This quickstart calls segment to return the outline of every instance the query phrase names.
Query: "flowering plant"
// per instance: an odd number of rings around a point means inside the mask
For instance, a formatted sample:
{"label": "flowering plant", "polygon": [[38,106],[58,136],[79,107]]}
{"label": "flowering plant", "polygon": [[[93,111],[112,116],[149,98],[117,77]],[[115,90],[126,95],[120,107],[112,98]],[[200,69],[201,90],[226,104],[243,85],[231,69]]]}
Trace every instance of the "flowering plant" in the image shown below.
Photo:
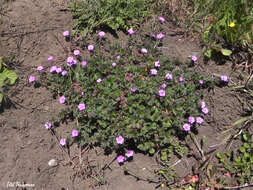
{"label": "flowering plant", "polygon": [[[183,138],[187,135],[189,130],[200,126],[203,121],[204,115],[208,113],[202,110],[200,103],[202,95],[201,89],[204,82],[200,83],[200,76],[194,71],[189,70],[188,66],[177,61],[172,61],[161,53],[155,46],[157,39],[145,34],[141,36],[129,35],[128,47],[123,47],[117,43],[113,44],[106,40],[101,44],[101,38],[97,37],[98,40],[92,52],[85,50],[93,56],[89,57],[81,57],[81,60],[77,60],[72,56],[71,63],[75,60],[75,64],[69,65],[69,58],[66,58],[66,62],[62,69],[68,72],[64,75],[55,71],[46,76],[48,87],[55,95],[59,97],[59,103],[67,105],[67,108],[60,113],[60,121],[70,118],[74,118],[76,122],[75,130],[78,130],[78,137],[75,141],[82,145],[89,143],[99,145],[108,150],[116,150],[118,145],[123,145],[128,150],[134,147],[137,150],[153,154],[157,151],[162,149],[163,159],[167,159],[172,151],[176,151],[179,156],[183,154],[185,147],[182,143],[179,143],[178,138]],[[118,162],[124,162],[124,157],[119,157]],[[132,150],[125,155],[129,158],[132,154]],[[88,47],[89,43],[84,42],[83,47]],[[146,49],[145,53],[141,53],[141,49]],[[188,127],[184,125],[189,119]]]}
{"label": "flowering plant", "polygon": [[74,18],[78,19],[75,24],[75,28],[82,31],[80,32],[85,36],[87,32],[91,32],[96,29],[103,27],[108,27],[114,30],[120,29],[125,31],[129,30],[130,33],[134,33],[133,29],[130,28],[137,23],[141,23],[145,16],[149,16],[148,9],[151,4],[151,2],[147,0],[133,0],[129,1],[121,0],[84,0],[74,3],[70,6],[73,14]]}

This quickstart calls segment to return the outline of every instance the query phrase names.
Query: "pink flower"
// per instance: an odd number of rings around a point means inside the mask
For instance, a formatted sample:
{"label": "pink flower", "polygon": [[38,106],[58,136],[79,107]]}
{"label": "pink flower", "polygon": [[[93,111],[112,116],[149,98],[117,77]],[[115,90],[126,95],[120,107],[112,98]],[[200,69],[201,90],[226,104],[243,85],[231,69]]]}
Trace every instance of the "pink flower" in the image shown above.
{"label": "pink flower", "polygon": [[147,49],[143,48],[142,47],[141,51],[143,54],[147,54],[148,53]]}
{"label": "pink flower", "polygon": [[68,37],[70,35],[69,31],[64,31],[63,34],[64,37]]}
{"label": "pink flower", "polygon": [[135,92],[137,89],[138,88],[130,88],[131,92]]}
{"label": "pink flower", "polygon": [[197,62],[198,58],[197,57],[193,55],[192,57],[191,55],[191,59],[193,62]]}
{"label": "pink flower", "polygon": [[205,108],[206,106],[205,102],[203,101],[201,101],[200,104],[201,108]]}
{"label": "pink flower", "polygon": [[202,86],[203,83],[203,80],[199,80],[199,82]]}
{"label": "pink flower", "polygon": [[81,92],[81,96],[84,96],[85,93],[83,92]]}
{"label": "pink flower", "polygon": [[98,80],[97,78],[97,83],[101,83],[102,81],[102,79],[100,77]]}
{"label": "pink flower", "polygon": [[74,55],[76,55],[76,56],[80,54],[80,51],[78,50],[74,50]]}
{"label": "pink flower", "polygon": [[94,46],[93,45],[89,45],[88,48],[89,51],[93,51],[94,50]]}
{"label": "pink flower", "polygon": [[165,22],[165,18],[163,17],[159,17],[160,22]]}
{"label": "pink flower", "polygon": [[128,30],[128,33],[131,35],[135,33],[136,31],[135,32],[132,28]]}
{"label": "pink flower", "polygon": [[66,69],[65,71],[64,69],[61,74],[63,75],[61,76],[65,76],[67,73]]}
{"label": "pink flower", "polygon": [[63,96],[62,95],[59,99],[59,103],[63,104],[64,103],[65,103],[66,98]]}
{"label": "pink flower", "polygon": [[72,130],[72,137],[77,137],[79,133],[78,134],[78,130],[74,130],[76,129]]}
{"label": "pink flower", "polygon": [[85,108],[85,104],[82,103],[78,105],[78,109],[81,111],[85,110],[86,106]]}
{"label": "pink flower", "polygon": [[166,93],[165,94],[165,90],[159,90],[159,96],[164,97]]}
{"label": "pink flower", "polygon": [[229,82],[229,80],[227,76],[223,75],[222,77],[221,75],[221,81],[225,82]]}
{"label": "pink flower", "polygon": [[65,146],[66,144],[66,139],[64,138],[62,139],[60,139],[60,145]]}
{"label": "pink flower", "polygon": [[54,73],[52,72],[56,71],[57,67],[56,66],[52,66],[50,69],[50,73]]}
{"label": "pink flower", "polygon": [[134,152],[133,150],[127,150],[129,151],[125,154],[127,156],[125,157],[129,157],[128,158],[133,156]]}
{"label": "pink flower", "polygon": [[166,79],[171,80],[172,80],[173,77],[172,74],[167,73],[166,75]]}
{"label": "pink flower", "polygon": [[150,72],[152,75],[157,75],[157,70],[155,69],[151,69]]}
{"label": "pink flower", "polygon": [[45,68],[42,66],[38,66],[36,70],[39,71],[43,70]]}
{"label": "pink flower", "polygon": [[72,65],[77,63],[77,61],[71,56],[67,58],[67,66],[72,66]]}
{"label": "pink flower", "polygon": [[202,124],[204,120],[203,119],[202,117],[198,117],[197,116],[196,121],[198,124]]}
{"label": "pink flower", "polygon": [[191,124],[193,124],[195,122],[195,118],[191,116],[188,118],[188,122]]}
{"label": "pink flower", "polygon": [[182,78],[180,75],[179,82],[183,82],[184,81],[183,76]]}
{"label": "pink flower", "polygon": [[118,164],[119,163],[124,163],[125,159],[124,156],[121,155],[117,157]]}
{"label": "pink flower", "polygon": [[46,129],[50,129],[52,127],[52,123],[51,123],[47,121],[44,126],[45,126]]}
{"label": "pink flower", "polygon": [[81,65],[82,63],[82,66],[86,66],[87,64],[87,62],[86,61],[82,61]]}
{"label": "pink flower", "polygon": [[58,67],[56,70],[57,73],[61,73],[62,71],[61,67]]}
{"label": "pink flower", "polygon": [[53,56],[49,56],[48,59],[48,61],[52,61],[53,60]]}
{"label": "pink flower", "polygon": [[123,144],[124,142],[124,138],[122,136],[118,136],[117,138],[116,136],[116,140],[117,144]]}
{"label": "pink flower", "polygon": [[29,83],[33,83],[35,80],[35,76],[29,76],[29,80],[28,78]]}
{"label": "pink flower", "polygon": [[164,36],[164,34],[160,33],[158,34],[157,34],[156,38],[158,39],[162,39]]}
{"label": "pink flower", "polygon": [[190,131],[191,127],[190,124],[187,123],[183,125],[183,129],[186,131]]}
{"label": "pink flower", "polygon": [[105,36],[105,32],[104,31],[100,31],[98,34],[98,36],[103,37]]}
{"label": "pink flower", "polygon": [[120,60],[121,56],[119,55],[115,58],[118,60]]}
{"label": "pink flower", "polygon": [[164,83],[160,86],[163,88],[166,88],[167,85]]}
{"label": "pink flower", "polygon": [[155,67],[160,67],[160,62],[159,61],[155,61]]}
{"label": "pink flower", "polygon": [[113,68],[114,67],[118,64],[114,62],[112,64]]}
{"label": "pink flower", "polygon": [[204,107],[203,109],[202,107],[202,111],[204,114],[208,114],[209,111],[208,108]]}

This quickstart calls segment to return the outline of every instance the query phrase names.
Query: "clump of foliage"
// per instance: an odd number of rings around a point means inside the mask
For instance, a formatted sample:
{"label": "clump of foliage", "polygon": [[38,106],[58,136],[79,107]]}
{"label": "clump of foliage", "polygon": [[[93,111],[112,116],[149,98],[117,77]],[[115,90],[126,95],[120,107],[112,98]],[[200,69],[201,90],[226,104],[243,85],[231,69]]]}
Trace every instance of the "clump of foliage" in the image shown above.
{"label": "clump of foliage", "polygon": [[232,45],[238,47],[249,47],[249,51],[253,54],[253,48],[250,44],[252,43],[253,35],[253,2],[246,0],[219,0],[215,1],[211,0],[191,0],[194,7],[192,16],[195,23],[199,26],[202,24],[202,38],[204,42],[208,45],[205,55],[208,57],[210,57],[213,50],[217,52],[221,52],[223,55],[228,56],[233,52],[228,49],[224,49],[224,47]]}
{"label": "clump of foliage", "polygon": [[148,11],[152,1],[146,0],[132,0],[128,1],[122,0],[80,0],[75,3],[72,3],[70,7],[71,7],[72,13],[74,18],[78,20],[76,22],[74,25],[74,29],[79,30],[85,36],[87,32],[91,32],[98,28],[108,27],[114,30],[121,30],[125,31],[129,29],[129,28],[133,26],[137,26],[143,22],[144,18],[150,15]]}
{"label": "clump of foliage", "polygon": [[14,84],[16,81],[18,77],[16,73],[15,72],[10,70],[5,67],[5,62],[7,60],[1,57],[0,58],[0,104],[1,106],[3,99],[4,101],[4,94],[6,94],[9,86]]}
{"label": "clump of foliage", "polygon": [[224,154],[220,153],[217,153],[217,157],[222,165],[223,168],[228,172],[231,177],[235,177],[237,179],[239,184],[242,184],[252,182],[253,180],[252,169],[253,171],[253,146],[252,135],[246,133],[242,135],[242,141],[243,143],[239,150],[235,151],[230,151]]}
{"label": "clump of foliage", "polygon": [[[82,51],[87,51],[86,56],[77,56],[75,64],[67,66],[65,63],[61,70],[66,70],[67,74],[63,76],[59,73],[53,71],[50,75],[40,75],[47,78],[48,87],[56,96],[60,96],[62,101],[69,106],[60,114],[61,119],[66,118],[73,118],[77,122],[75,127],[79,132],[79,145],[90,144],[99,145],[107,150],[113,151],[117,149],[116,137],[121,136],[126,140],[123,146],[129,149],[131,147],[153,155],[156,151],[160,151],[163,160],[169,159],[172,153],[183,156],[185,149],[184,142],[178,139],[184,139],[187,134],[183,127],[189,116],[195,117],[202,116],[200,102],[202,97],[201,86],[199,82],[201,78],[195,71],[189,68],[189,63],[181,63],[175,60],[174,61],[163,55],[157,47],[161,45],[161,39],[156,39],[154,35],[150,35],[150,31],[146,31],[137,35],[131,35],[125,45],[115,42],[111,42],[105,38],[95,37],[96,41],[95,49],[90,51],[84,50],[89,47],[90,42],[86,39],[81,42],[81,46],[86,48]],[[198,124],[192,124],[192,130],[197,129]],[[151,32],[158,33],[156,30]]]}

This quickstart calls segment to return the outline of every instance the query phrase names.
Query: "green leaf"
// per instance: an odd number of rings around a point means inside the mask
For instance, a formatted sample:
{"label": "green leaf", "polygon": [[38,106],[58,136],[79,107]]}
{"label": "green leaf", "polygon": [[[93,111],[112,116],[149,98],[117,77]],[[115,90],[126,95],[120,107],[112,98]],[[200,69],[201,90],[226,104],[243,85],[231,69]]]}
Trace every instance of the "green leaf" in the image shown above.
{"label": "green leaf", "polygon": [[2,102],[3,98],[3,94],[1,92],[0,94],[0,105]]}
{"label": "green leaf", "polygon": [[208,49],[204,54],[206,57],[211,58],[211,51],[212,53],[211,49]]}
{"label": "green leaf", "polygon": [[243,154],[246,150],[244,147],[241,147],[240,150]]}
{"label": "green leaf", "polygon": [[232,51],[228,49],[223,49],[222,47],[221,52],[224,56],[230,56],[232,53]]}
{"label": "green leaf", "polygon": [[156,149],[153,148],[149,149],[149,153],[152,154],[156,153],[155,152],[155,150]]}
{"label": "green leaf", "polygon": [[0,74],[0,86],[1,86],[9,84],[9,85],[13,85],[18,77],[16,73],[12,71],[5,68],[4,69]]}

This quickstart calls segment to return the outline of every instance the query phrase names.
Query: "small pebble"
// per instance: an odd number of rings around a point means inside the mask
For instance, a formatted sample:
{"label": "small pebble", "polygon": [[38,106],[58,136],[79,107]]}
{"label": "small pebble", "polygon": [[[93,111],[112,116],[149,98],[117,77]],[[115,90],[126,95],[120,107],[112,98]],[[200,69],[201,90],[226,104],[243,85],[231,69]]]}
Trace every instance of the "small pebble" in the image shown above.
{"label": "small pebble", "polygon": [[48,163],[49,166],[54,167],[58,165],[57,161],[55,159],[51,159]]}

